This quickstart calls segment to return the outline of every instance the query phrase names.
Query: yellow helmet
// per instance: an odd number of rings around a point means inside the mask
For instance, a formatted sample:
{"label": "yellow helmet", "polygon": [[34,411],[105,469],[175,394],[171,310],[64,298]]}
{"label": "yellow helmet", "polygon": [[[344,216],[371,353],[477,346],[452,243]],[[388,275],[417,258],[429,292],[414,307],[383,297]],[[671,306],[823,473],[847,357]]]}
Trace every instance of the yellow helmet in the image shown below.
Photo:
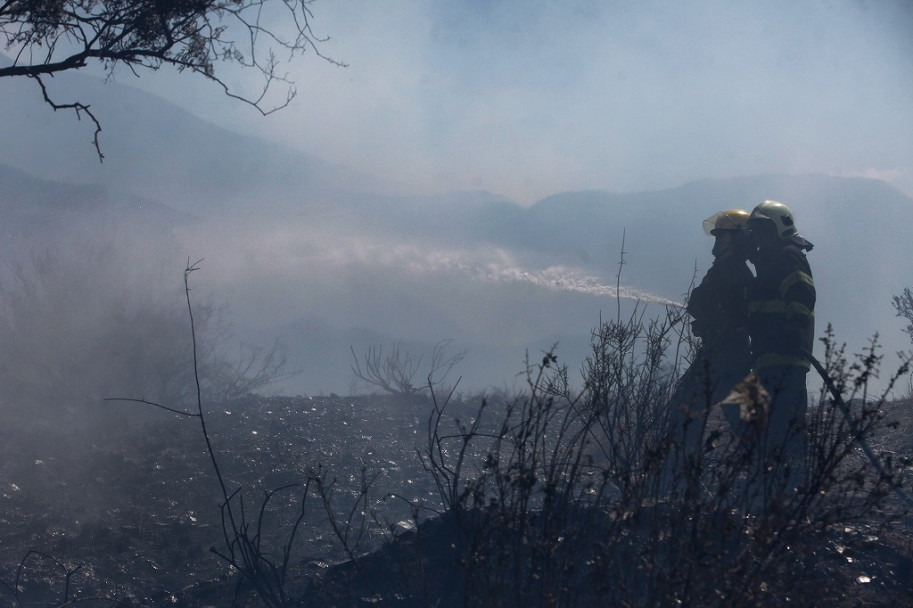
{"label": "yellow helmet", "polygon": [[702,224],[705,233],[711,236],[717,236],[719,231],[729,230],[742,231],[747,230],[747,224],[750,214],[746,211],[738,209],[731,209],[733,210],[722,211],[715,214],[703,221]]}

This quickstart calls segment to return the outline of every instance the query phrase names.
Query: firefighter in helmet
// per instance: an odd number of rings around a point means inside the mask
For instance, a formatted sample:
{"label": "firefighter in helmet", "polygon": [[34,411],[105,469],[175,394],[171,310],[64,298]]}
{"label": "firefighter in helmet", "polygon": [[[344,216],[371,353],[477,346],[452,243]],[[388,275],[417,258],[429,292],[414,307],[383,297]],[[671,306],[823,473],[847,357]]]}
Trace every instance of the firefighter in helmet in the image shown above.
{"label": "firefighter in helmet", "polygon": [[812,353],[815,327],[814,316],[816,292],[811,270],[805,253],[814,246],[799,234],[791,209],[779,202],[767,200],[755,206],[748,219],[749,233],[757,245],[751,260],[757,273],[749,294],[748,323],[752,346],[752,366],[771,399],[764,445],[770,455],[782,454],[790,472],[790,483],[795,485],[804,473],[807,445],[805,418],[807,407],[806,375],[811,366],[804,353]]}
{"label": "firefighter in helmet", "polygon": [[716,238],[712,251],[714,261],[699,285],[692,290],[687,303],[687,311],[693,317],[692,328],[695,335],[701,339],[705,356],[712,362],[711,367],[719,374],[725,371],[740,374],[736,377],[730,374],[716,382],[715,393],[724,395],[749,369],[749,342],[747,330],[747,316],[748,294],[754,278],[746,262],[753,248],[747,233],[748,212],[741,210],[731,210],[718,213],[703,222],[704,232]]}
{"label": "firefighter in helmet", "polygon": [[[747,325],[748,296],[754,277],[746,262],[753,249],[747,230],[748,211],[733,209],[715,214],[703,222],[704,231],[715,239],[712,251],[714,261],[701,281],[689,294],[686,310],[693,318],[691,326],[694,335],[700,339],[700,346],[690,367],[684,373],[671,403],[671,428],[674,438],[681,439],[685,454],[691,453],[699,445],[709,408],[723,399],[729,392],[750,370],[750,347]],[[738,432],[741,428],[737,408],[723,408],[727,418]]]}

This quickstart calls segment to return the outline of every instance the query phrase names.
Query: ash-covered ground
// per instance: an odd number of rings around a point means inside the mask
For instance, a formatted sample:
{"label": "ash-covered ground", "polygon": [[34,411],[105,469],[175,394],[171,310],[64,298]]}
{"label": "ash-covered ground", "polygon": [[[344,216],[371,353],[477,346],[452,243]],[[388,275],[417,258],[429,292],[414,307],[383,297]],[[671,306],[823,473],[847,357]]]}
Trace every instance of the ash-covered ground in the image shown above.
{"label": "ash-covered ground", "polygon": [[[139,403],[106,402],[87,414],[68,412],[69,422],[36,419],[20,428],[3,428],[0,495],[0,580],[13,587],[19,573],[22,598],[45,605],[62,597],[70,571],[69,597],[106,597],[144,604],[221,605],[234,591],[229,567],[210,548],[224,549],[220,505],[224,501],[198,418],[177,415]],[[247,518],[255,518],[267,490],[286,487],[271,498],[264,529],[281,543],[291,516],[300,512],[303,484],[309,475],[320,473],[333,484],[331,500],[344,524],[362,486],[362,475],[370,481],[367,510],[351,520],[350,529],[365,527],[365,533],[348,541],[362,553],[379,547],[389,526],[412,515],[405,501],[426,498],[436,503],[434,481],[424,473],[415,451],[426,438],[428,402],[386,397],[247,398],[210,409],[203,418],[229,493],[241,488]],[[294,559],[318,568],[346,556],[330,524],[326,507],[313,495],[304,506],[305,514]],[[0,587],[0,605],[16,605],[10,589]]]}
{"label": "ash-covered ground", "polygon": [[[0,606],[57,605],[74,598],[89,606],[133,605],[224,606],[236,601],[237,579],[225,561],[210,550],[227,551],[221,521],[223,496],[198,418],[181,416],[138,403],[104,402],[87,411],[71,410],[53,420],[35,415],[29,423],[0,428]],[[347,397],[250,397],[206,410],[207,429],[228,493],[240,489],[235,505],[243,498],[246,519],[253,524],[262,521],[262,545],[278,553],[299,513],[304,513],[290,559],[301,592],[311,574],[324,574],[347,556],[339,536],[359,556],[380,549],[393,530],[407,529],[413,514],[409,500],[440,509],[440,501],[433,478],[423,468],[416,452],[426,449],[429,400],[371,396]],[[833,576],[856,582],[834,605],[899,605],[913,596],[910,519],[902,519],[887,529],[875,526],[864,542],[846,546],[839,530],[821,553],[821,590]],[[910,404],[897,403],[893,434],[878,438],[898,455],[912,452]],[[316,474],[323,475],[329,507],[313,491],[302,505],[303,483]],[[472,417],[476,406],[455,404],[451,415]],[[261,521],[258,514],[267,492],[281,488],[268,502]],[[252,595],[241,590],[242,605],[258,605]],[[367,483],[367,503],[356,502]],[[865,529],[867,522],[852,522],[857,529]]]}

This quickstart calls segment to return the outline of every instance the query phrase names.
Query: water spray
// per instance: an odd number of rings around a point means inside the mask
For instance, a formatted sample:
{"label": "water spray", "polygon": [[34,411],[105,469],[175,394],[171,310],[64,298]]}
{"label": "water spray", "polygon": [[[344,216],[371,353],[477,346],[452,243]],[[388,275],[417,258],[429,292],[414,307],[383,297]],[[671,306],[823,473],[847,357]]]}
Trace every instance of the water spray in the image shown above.
{"label": "water spray", "polygon": [[641,290],[623,286],[606,285],[599,278],[581,273],[579,270],[558,266],[553,266],[540,270],[529,270],[515,267],[501,268],[490,266],[487,279],[498,282],[523,282],[554,290],[580,293],[597,296],[603,296],[652,303],[679,308],[684,307],[681,303]]}
{"label": "water spray", "polygon": [[[500,248],[483,247],[467,249],[449,249],[419,241],[402,242],[393,247],[388,240],[360,236],[344,241],[335,235],[333,242],[322,246],[314,246],[307,258],[309,266],[321,268],[336,268],[342,265],[363,265],[390,268],[413,275],[458,274],[471,280],[488,283],[515,284],[524,283],[555,291],[569,292],[643,302],[679,308],[684,306],[680,303],[639,289],[617,285],[609,285],[604,279],[584,273],[583,269],[561,265],[552,265],[542,268],[530,268],[519,262],[513,254]],[[289,255],[286,259],[296,259],[299,264],[302,257]],[[273,238],[270,244],[274,249],[277,239]],[[314,245],[314,237],[309,241]]]}

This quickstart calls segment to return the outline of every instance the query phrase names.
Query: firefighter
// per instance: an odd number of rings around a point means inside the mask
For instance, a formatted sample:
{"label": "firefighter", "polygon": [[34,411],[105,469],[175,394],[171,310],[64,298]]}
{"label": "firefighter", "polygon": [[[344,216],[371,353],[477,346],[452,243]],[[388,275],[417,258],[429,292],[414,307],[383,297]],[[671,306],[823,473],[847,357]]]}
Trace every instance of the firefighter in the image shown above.
{"label": "firefighter", "polygon": [[812,353],[814,334],[814,312],[816,292],[811,270],[805,254],[814,246],[799,234],[792,213],[787,206],[779,202],[767,200],[757,205],[748,218],[748,230],[757,247],[751,258],[757,274],[749,292],[748,325],[752,349],[752,367],[771,397],[770,410],[762,444],[767,455],[785,463],[788,483],[795,488],[804,476],[807,447],[805,420],[807,405],[806,375],[811,367],[803,352]]}
{"label": "firefighter", "polygon": [[730,210],[715,214],[703,222],[704,232],[716,238],[712,251],[715,260],[699,285],[693,289],[689,297],[686,310],[693,317],[692,332],[701,339],[701,351],[715,377],[712,387],[713,403],[719,402],[734,385],[746,375],[750,367],[750,347],[747,329],[747,316],[748,296],[754,277],[747,265],[747,260],[753,248],[747,230],[748,211]]}
{"label": "firefighter", "polygon": [[[723,399],[729,392],[750,370],[750,347],[747,326],[748,293],[754,278],[747,264],[748,257],[752,250],[752,242],[747,233],[748,211],[733,209],[715,214],[703,222],[704,231],[715,239],[712,251],[714,261],[701,281],[691,292],[686,307],[688,313],[693,317],[692,332],[701,341],[692,364],[684,374],[671,403],[671,428],[674,438],[680,438],[684,453],[690,455],[699,444],[710,407]],[[723,412],[738,433],[741,429],[738,407],[726,407]]]}

